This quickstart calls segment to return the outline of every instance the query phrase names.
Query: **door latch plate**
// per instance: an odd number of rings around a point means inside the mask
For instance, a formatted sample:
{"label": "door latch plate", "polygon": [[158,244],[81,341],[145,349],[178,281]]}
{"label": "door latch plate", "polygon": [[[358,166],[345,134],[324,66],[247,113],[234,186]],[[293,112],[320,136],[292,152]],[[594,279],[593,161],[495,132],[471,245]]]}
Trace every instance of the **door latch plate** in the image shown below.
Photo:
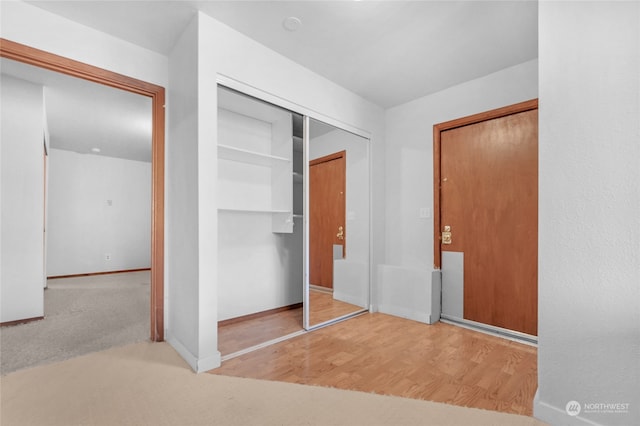
{"label": "door latch plate", "polygon": [[452,243],[451,231],[451,227],[449,226],[444,226],[443,233],[442,231],[441,238],[442,244],[446,244],[448,245]]}

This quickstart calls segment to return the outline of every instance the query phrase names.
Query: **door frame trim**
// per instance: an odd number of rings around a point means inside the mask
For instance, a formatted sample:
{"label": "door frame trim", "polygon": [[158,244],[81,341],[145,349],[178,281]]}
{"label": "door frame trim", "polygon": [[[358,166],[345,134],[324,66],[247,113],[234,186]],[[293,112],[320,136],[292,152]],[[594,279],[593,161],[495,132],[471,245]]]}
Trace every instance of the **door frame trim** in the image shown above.
{"label": "door frame trim", "polygon": [[149,97],[152,99],[152,190],[151,223],[151,286],[150,309],[150,337],[152,341],[164,341],[164,199],[165,123],[165,88],[160,86],[77,61],[5,39],[0,37],[0,56],[6,58],[119,89]]}
{"label": "door frame trim", "polygon": [[321,157],[309,161],[309,165],[311,166],[334,160],[341,158],[345,158],[346,161],[346,150],[342,150],[342,151],[337,152]]}
{"label": "door frame trim", "polygon": [[441,249],[440,238],[441,220],[440,215],[441,187],[441,133],[445,131],[477,123],[507,116],[522,112],[538,109],[538,98],[526,101],[480,113],[436,124],[433,127],[433,173],[434,229],[434,269],[441,269]]}

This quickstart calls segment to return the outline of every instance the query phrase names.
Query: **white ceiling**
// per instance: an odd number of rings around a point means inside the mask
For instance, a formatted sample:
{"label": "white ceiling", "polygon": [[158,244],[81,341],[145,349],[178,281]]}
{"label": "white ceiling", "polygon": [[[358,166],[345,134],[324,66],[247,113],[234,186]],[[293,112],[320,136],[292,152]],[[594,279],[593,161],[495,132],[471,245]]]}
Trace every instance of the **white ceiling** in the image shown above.
{"label": "white ceiling", "polygon": [[[27,1],[34,5],[163,54],[169,53],[177,38],[196,10],[200,10],[250,37],[384,108],[388,108],[537,57],[537,1],[387,1]],[[296,32],[286,31],[282,25],[283,19],[294,15],[302,21],[302,27]]]}
{"label": "white ceiling", "polygon": [[[384,108],[389,108],[537,57],[537,1],[531,1],[244,1],[52,1],[26,1],[43,9],[165,55],[169,54],[179,36],[198,9],[253,39]],[[87,153],[94,147],[100,148],[103,155],[150,162],[151,102],[149,98],[40,70],[2,60],[2,72],[47,86],[46,98],[52,147]],[[293,15],[303,23],[299,30],[291,33],[283,28],[283,20]]]}
{"label": "white ceiling", "polygon": [[[86,154],[92,154],[140,161],[151,162],[152,103],[150,98],[51,71],[2,58],[0,62],[0,68],[3,74],[43,86],[44,92],[51,147]],[[93,147],[101,150],[99,154],[92,151]]]}

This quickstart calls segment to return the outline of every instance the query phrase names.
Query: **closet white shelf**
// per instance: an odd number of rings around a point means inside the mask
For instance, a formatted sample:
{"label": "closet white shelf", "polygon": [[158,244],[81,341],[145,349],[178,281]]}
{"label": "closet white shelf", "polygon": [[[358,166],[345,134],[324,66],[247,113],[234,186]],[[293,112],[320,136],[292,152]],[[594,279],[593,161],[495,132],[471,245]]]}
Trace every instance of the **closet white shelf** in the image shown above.
{"label": "closet white shelf", "polygon": [[297,172],[293,172],[293,182],[296,183],[303,183],[303,176],[302,174]]}
{"label": "closet white shelf", "polygon": [[218,210],[221,211],[233,212],[256,213],[263,213],[267,214],[280,213],[286,213],[291,214],[291,211],[287,210],[262,209],[250,208],[245,208],[223,207],[219,207]]}
{"label": "closet white shelf", "polygon": [[263,166],[271,166],[292,161],[288,158],[265,154],[221,144],[218,144],[218,158],[228,160],[253,164]]}

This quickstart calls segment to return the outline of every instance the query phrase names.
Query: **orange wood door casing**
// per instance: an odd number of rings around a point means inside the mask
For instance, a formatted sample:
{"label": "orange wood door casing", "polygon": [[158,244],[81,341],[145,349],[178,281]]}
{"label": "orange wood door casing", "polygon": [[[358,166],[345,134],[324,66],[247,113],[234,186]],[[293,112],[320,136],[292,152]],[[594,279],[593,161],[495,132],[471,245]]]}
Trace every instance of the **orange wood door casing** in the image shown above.
{"label": "orange wood door casing", "polygon": [[[344,256],[346,240],[345,206],[346,188],[346,152],[344,151],[310,161],[309,176],[309,272],[310,284],[333,289],[333,245],[342,245]],[[342,227],[343,238],[338,237],[340,227]]]}
{"label": "orange wood door casing", "polygon": [[470,320],[537,336],[537,246],[538,196],[538,110],[534,109],[447,130],[441,133],[440,153],[440,227],[451,226],[451,245],[441,244],[441,251],[464,252],[464,318]]}

